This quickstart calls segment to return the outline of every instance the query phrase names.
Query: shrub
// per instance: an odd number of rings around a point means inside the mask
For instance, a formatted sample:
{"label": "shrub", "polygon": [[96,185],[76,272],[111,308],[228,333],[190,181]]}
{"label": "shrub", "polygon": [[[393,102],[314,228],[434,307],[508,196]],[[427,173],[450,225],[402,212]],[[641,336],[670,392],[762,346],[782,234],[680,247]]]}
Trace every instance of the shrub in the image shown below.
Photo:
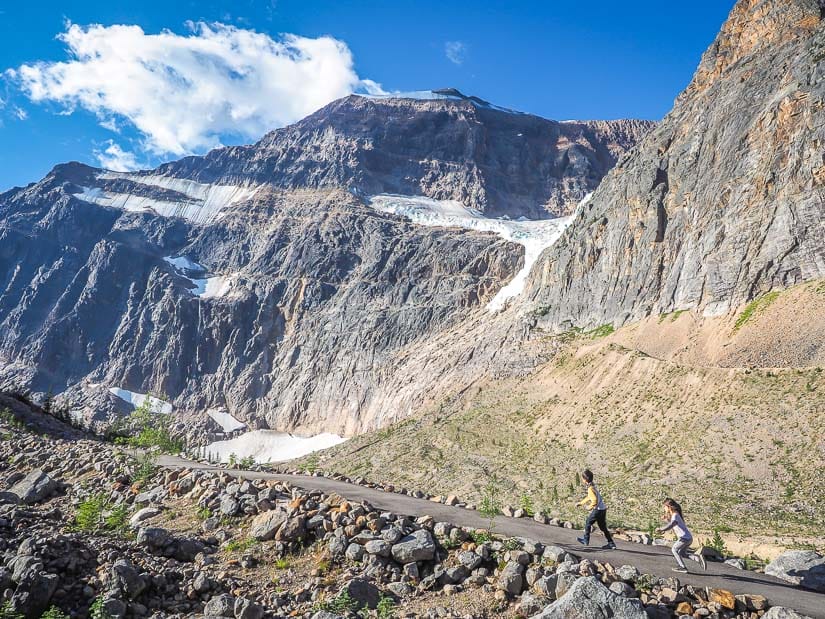
{"label": "shrub", "polygon": [[135,471],[132,477],[133,482],[144,483],[153,477],[157,470],[156,462],[156,458],[150,454],[140,454],[135,460]]}
{"label": "shrub", "polygon": [[489,520],[489,529],[491,533],[494,530],[495,518],[501,511],[501,504],[498,498],[498,493],[496,488],[491,484],[486,488],[479,505],[478,512],[485,518]]}
{"label": "shrub", "polygon": [[232,552],[243,552],[248,550],[258,544],[258,541],[253,538],[247,538],[242,540],[231,540],[227,543],[225,547],[227,551]]}
{"label": "shrub", "polygon": [[111,615],[105,610],[104,605],[104,601],[102,597],[99,597],[94,600],[89,609],[89,619],[112,619]]}
{"label": "shrub", "polygon": [[377,614],[380,619],[388,619],[393,616],[393,612],[395,605],[393,599],[387,596],[382,593],[376,607]]}
{"label": "shrub", "polygon": [[13,611],[11,607],[10,602],[6,601],[0,608],[0,619],[24,619],[22,615]]}
{"label": "shrub", "polygon": [[55,606],[51,606],[50,608],[41,615],[41,619],[70,619],[69,615],[63,612]]}
{"label": "shrub", "polygon": [[317,606],[317,610],[323,611],[343,613],[348,612],[355,612],[359,609],[360,605],[358,601],[352,598],[348,591],[345,590],[331,600],[323,602]]}
{"label": "shrub", "polygon": [[88,497],[79,504],[75,516],[74,527],[81,532],[98,533],[107,532],[121,534],[128,529],[128,507],[124,505],[113,505],[104,494],[96,494]]}
{"label": "shrub", "polygon": [[519,505],[526,515],[531,517],[535,515],[534,505],[532,499],[529,495],[525,494],[521,496]]}
{"label": "shrub", "polygon": [[[115,442],[138,448],[157,448],[166,453],[180,453],[183,449],[183,442],[172,437],[170,431],[170,420],[168,415],[161,414],[152,412],[149,396],[143,402],[129,417],[126,424],[132,428],[132,435],[118,437]],[[123,432],[123,422],[113,424],[110,431],[118,434]]]}
{"label": "shrub", "polygon": [[725,556],[727,552],[726,546],[724,541],[718,529],[716,529],[712,538],[707,541],[706,546],[712,548],[716,551],[723,556]]}

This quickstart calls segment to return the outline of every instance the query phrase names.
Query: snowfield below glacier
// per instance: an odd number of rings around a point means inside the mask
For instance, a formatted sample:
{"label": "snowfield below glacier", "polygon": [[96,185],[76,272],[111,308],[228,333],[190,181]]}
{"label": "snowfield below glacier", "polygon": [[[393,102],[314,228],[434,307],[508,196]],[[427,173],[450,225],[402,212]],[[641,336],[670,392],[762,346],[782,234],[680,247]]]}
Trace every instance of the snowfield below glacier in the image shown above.
{"label": "snowfield below glacier", "polygon": [[250,457],[259,463],[276,462],[281,462],[295,459],[316,451],[332,447],[348,440],[337,435],[329,433],[324,433],[309,437],[302,437],[280,432],[268,430],[254,430],[232,439],[214,442],[203,448],[203,455],[212,461],[228,462],[232,455],[238,460]]}
{"label": "snowfield below glacier", "polygon": [[[487,305],[487,309],[492,312],[499,312],[514,298],[523,292],[529,272],[543,250],[555,243],[573,219],[573,216],[544,220],[514,220],[499,218],[490,218],[458,201],[452,200],[437,200],[425,197],[388,194],[378,194],[369,199],[370,205],[376,210],[405,217],[415,224],[440,227],[458,227],[472,230],[494,232],[506,240],[522,245],[525,249],[524,265],[508,284],[503,287]],[[589,196],[581,202],[585,204]]]}

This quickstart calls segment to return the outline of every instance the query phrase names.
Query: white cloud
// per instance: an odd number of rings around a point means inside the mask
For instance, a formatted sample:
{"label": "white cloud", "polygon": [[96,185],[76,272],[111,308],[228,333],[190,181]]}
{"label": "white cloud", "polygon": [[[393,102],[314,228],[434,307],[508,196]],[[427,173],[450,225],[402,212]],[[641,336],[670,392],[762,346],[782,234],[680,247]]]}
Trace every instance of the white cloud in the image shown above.
{"label": "white cloud", "polygon": [[445,54],[449,61],[457,65],[462,65],[466,58],[468,50],[466,44],[460,41],[447,41],[445,44]]}
{"label": "white cloud", "polygon": [[108,145],[103,151],[95,150],[94,154],[101,166],[106,169],[114,171],[123,172],[131,171],[141,168],[134,154],[124,150],[116,143],[112,140],[108,140]]}
{"label": "white cloud", "polygon": [[359,90],[382,92],[379,85],[356,75],[352,54],[344,43],[330,37],[308,38],[287,34],[276,40],[264,34],[223,24],[188,23],[191,33],[183,36],[167,31],[148,35],[138,26],[71,25],[58,37],[67,47],[71,58],[64,62],[36,62],[6,72],[34,102],[56,102],[69,112],[79,107],[95,113],[103,127],[112,128],[131,123],[144,137],[143,148],[154,154],[190,154],[220,145],[221,136],[229,135],[256,138],[269,130],[296,121],[335,99]]}
{"label": "white cloud", "polygon": [[13,111],[14,116],[19,120],[25,120],[29,117],[27,111],[19,107],[15,107]]}

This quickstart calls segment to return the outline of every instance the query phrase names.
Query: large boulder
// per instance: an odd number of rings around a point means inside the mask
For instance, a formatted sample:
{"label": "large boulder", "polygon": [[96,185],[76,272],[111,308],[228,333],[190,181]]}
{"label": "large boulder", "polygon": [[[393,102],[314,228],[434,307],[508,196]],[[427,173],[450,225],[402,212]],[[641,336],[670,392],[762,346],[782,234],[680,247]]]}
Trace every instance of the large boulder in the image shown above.
{"label": "large boulder", "polygon": [[393,545],[391,550],[393,558],[399,563],[404,564],[420,561],[432,560],[435,554],[436,546],[431,534],[427,531],[422,529],[403,537],[397,544]]}
{"label": "large boulder", "polygon": [[11,612],[21,615],[26,619],[35,619],[41,616],[46,609],[57,587],[59,578],[57,575],[38,571],[29,571],[19,584],[10,601]]}
{"label": "large boulder", "polygon": [[642,604],[639,600],[625,598],[609,590],[594,576],[579,578],[565,594],[559,599],[545,608],[541,613],[534,615],[532,619],[588,619],[600,617],[610,617],[614,619],[648,619]]}
{"label": "large boulder", "polygon": [[274,538],[278,530],[287,520],[287,512],[281,509],[266,511],[254,518],[250,526],[249,536],[259,541],[267,541]]}
{"label": "large boulder", "polygon": [[524,566],[517,561],[509,561],[502,570],[498,578],[497,584],[497,588],[504,591],[511,596],[515,596],[520,595],[524,587]]}
{"label": "large boulder", "polygon": [[825,557],[814,551],[806,550],[796,550],[783,553],[765,567],[765,573],[776,577],[796,585],[817,591],[825,592]]}
{"label": "large boulder", "polygon": [[112,583],[127,599],[134,600],[145,590],[147,585],[146,581],[131,564],[126,559],[122,559],[115,562],[110,571],[110,579]]}
{"label": "large boulder", "polygon": [[233,618],[235,614],[235,598],[227,594],[222,594],[211,599],[207,602],[204,608],[204,616],[206,619],[229,618]]}
{"label": "large boulder", "polygon": [[15,484],[9,491],[10,494],[16,496],[19,502],[27,504],[34,504],[43,500],[55,492],[59,488],[59,483],[41,470],[35,469]]}
{"label": "large boulder", "polygon": [[356,601],[360,608],[364,608],[375,609],[380,601],[381,593],[377,586],[365,579],[361,578],[355,578],[345,583],[339,592],[339,595],[347,594],[349,598]]}

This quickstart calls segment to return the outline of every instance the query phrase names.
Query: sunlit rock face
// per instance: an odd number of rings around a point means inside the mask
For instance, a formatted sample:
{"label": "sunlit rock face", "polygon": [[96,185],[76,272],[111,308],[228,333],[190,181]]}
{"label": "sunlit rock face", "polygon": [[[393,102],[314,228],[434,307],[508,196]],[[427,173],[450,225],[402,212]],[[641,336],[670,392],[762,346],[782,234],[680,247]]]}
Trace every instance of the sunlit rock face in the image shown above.
{"label": "sunlit rock face", "polygon": [[[224,148],[141,172],[116,173],[73,163],[58,166],[39,183],[0,195],[0,386],[24,388],[101,422],[113,411],[129,412],[137,393],[166,398],[174,407],[174,418],[190,418],[220,434],[227,425],[346,436],[408,414],[418,393],[427,393],[427,381],[391,369],[439,335],[484,309],[509,282],[506,300],[518,295],[524,281],[525,247],[529,261],[558,235],[565,222],[546,219],[569,211],[652,124],[635,121],[560,123],[502,109],[453,91],[388,98],[346,97],[250,146]],[[462,222],[440,221],[428,226],[375,204],[372,197],[389,193],[417,200],[452,201],[474,217]],[[426,362],[413,372],[426,374]]]}
{"label": "sunlit rock face", "polygon": [[692,82],[677,100],[674,109],[605,179],[558,243],[544,253],[531,274],[526,293],[546,329],[626,323],[649,315],[698,306],[705,315],[720,315],[766,291],[825,276],[825,164],[823,160],[825,80],[825,38],[820,3],[815,0],[743,0],[737,3],[718,37],[704,55]]}

